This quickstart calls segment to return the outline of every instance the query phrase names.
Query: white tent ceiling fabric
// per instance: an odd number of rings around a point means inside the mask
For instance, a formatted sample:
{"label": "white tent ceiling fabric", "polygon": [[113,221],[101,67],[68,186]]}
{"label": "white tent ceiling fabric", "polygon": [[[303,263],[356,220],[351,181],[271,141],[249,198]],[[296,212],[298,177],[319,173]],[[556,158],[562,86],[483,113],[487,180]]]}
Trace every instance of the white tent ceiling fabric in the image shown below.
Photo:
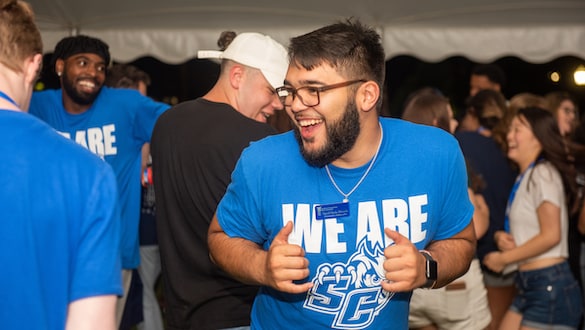
{"label": "white tent ceiling fabric", "polygon": [[216,43],[221,31],[256,32],[268,34],[286,46],[292,37],[309,32],[316,28],[350,17],[354,17],[377,29],[381,35],[388,59],[401,55],[410,55],[429,62],[437,62],[452,56],[463,56],[478,62],[489,62],[505,56],[516,56],[530,62],[541,63],[563,56],[585,57],[585,0],[444,0],[440,1],[432,0],[297,0],[286,3],[263,0],[167,0],[163,1],[153,0],[29,0],[35,11],[47,54],[51,52],[58,41],[65,36],[83,34],[100,38],[109,44],[113,59],[120,62],[128,62],[143,56],[151,56],[168,63],[180,63],[195,57],[198,50],[217,50]]}

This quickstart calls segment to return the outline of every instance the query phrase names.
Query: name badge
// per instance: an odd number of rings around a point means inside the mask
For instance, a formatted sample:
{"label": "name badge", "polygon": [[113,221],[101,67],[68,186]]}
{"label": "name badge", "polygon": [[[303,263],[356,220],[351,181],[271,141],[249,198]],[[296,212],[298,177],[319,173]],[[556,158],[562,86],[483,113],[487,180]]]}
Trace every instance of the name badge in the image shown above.
{"label": "name badge", "polygon": [[321,220],[326,219],[346,217],[350,215],[349,208],[349,202],[341,202],[343,203],[327,204],[319,205],[315,206],[316,219]]}

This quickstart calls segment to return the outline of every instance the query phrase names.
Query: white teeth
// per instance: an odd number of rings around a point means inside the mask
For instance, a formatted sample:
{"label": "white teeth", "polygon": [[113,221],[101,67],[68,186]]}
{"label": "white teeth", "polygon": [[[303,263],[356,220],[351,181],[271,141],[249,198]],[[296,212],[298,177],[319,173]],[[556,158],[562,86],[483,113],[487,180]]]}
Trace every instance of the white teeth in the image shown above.
{"label": "white teeth", "polygon": [[301,127],[305,127],[314,125],[318,124],[322,122],[322,120],[312,119],[308,120],[299,120],[298,122]]}
{"label": "white teeth", "polygon": [[83,87],[94,88],[95,86],[96,85],[92,82],[88,81],[81,81],[80,80],[79,85],[85,86]]}

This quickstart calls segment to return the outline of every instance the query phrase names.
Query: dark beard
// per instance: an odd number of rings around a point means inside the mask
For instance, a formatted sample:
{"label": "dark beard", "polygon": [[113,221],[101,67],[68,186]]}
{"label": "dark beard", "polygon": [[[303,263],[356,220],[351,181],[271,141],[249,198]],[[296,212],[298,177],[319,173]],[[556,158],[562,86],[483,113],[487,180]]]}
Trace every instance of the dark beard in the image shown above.
{"label": "dark beard", "polygon": [[[98,95],[101,90],[101,86],[95,93],[87,94],[89,93],[82,93],[76,90],[74,82],[68,78],[67,74],[64,74],[63,77],[62,87],[66,93],[76,104],[83,105],[90,105],[94,102]],[[93,80],[95,84],[98,85],[97,81]]]}
{"label": "dark beard", "polygon": [[294,126],[294,133],[302,155],[309,165],[316,167],[322,167],[334,161],[350,150],[354,145],[360,132],[360,125],[359,114],[354,101],[347,104],[343,117],[337,122],[326,126],[327,130],[327,139],[326,143],[320,150],[313,152],[308,152],[304,147],[298,126]]}

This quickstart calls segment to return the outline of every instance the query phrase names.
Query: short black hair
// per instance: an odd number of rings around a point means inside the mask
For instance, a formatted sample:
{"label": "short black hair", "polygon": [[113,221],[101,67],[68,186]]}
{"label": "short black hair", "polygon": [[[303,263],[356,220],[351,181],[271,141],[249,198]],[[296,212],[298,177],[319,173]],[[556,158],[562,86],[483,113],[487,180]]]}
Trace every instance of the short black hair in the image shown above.
{"label": "short black hair", "polygon": [[[375,29],[364,24],[354,18],[350,18],[318,29],[306,34],[292,38],[288,48],[291,65],[298,65],[309,71],[324,63],[328,64],[348,79],[365,79],[375,81],[382,91],[385,75],[385,56],[380,36]],[[379,97],[377,108],[381,109],[382,97]]]}
{"label": "short black hair", "polygon": [[491,82],[499,84],[502,89],[503,89],[506,83],[506,76],[504,72],[498,65],[494,64],[481,64],[474,67],[471,74],[473,75],[486,76]]}
{"label": "short black hair", "polygon": [[51,62],[53,66],[59,58],[65,60],[73,55],[81,53],[92,53],[102,57],[107,66],[109,65],[111,60],[109,51],[109,47],[106,43],[99,39],[83,35],[78,35],[64,38],[56,45]]}

